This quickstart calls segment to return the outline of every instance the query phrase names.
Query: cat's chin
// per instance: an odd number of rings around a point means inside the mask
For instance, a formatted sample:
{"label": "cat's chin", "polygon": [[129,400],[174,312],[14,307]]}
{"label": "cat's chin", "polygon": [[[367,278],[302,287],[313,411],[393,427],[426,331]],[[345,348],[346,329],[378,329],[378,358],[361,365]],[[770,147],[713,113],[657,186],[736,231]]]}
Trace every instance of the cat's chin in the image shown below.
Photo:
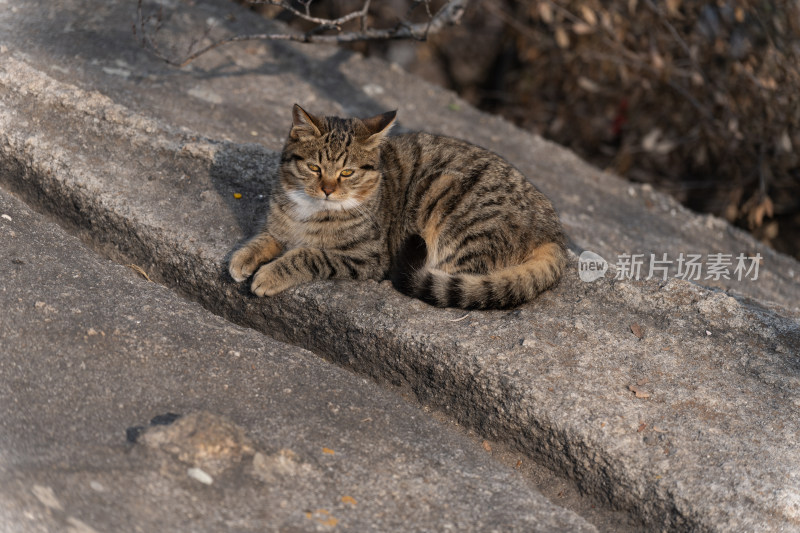
{"label": "cat's chin", "polygon": [[298,190],[287,191],[287,195],[292,202],[293,206],[294,215],[299,218],[304,220],[309,218],[318,213],[326,211],[340,211],[352,209],[358,206],[360,203],[356,198],[346,198],[342,200],[327,198],[317,198],[308,196],[304,191]]}

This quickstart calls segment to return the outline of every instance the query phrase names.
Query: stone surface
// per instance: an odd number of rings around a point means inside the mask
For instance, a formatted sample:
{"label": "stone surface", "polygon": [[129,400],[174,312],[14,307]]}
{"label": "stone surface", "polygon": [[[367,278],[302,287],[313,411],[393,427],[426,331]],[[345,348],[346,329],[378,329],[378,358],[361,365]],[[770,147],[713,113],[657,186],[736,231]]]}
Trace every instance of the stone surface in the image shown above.
{"label": "stone surface", "polygon": [[[494,462],[487,452],[452,428],[436,422],[419,409],[362,378],[323,361],[312,354],[232,324],[142,278],[133,269],[103,260],[5,192],[0,191],[0,307],[4,310],[0,326],[0,531],[17,533],[41,531],[409,531],[595,531],[583,519],[548,502],[512,469]],[[133,439],[129,428],[144,426]]]}
{"label": "stone surface", "polygon": [[[704,530],[800,530],[800,456],[795,445],[800,437],[800,379],[797,262],[763,248],[747,236],[714,219],[690,214],[662,195],[629,185],[586,165],[567,152],[464,105],[451,94],[433,88],[388,66],[337,50],[280,44],[218,50],[181,72],[162,67],[121,36],[132,15],[117,4],[75,0],[47,8],[34,1],[0,15],[5,47],[0,60],[0,183],[65,223],[107,256],[137,264],[150,275],[230,319],[307,348],[358,373],[409,388],[424,403],[491,438],[509,444],[576,481],[580,488],[649,523],[653,528]],[[517,311],[472,313],[435,309],[397,294],[387,283],[319,282],[264,300],[255,299],[225,274],[226,255],[255,230],[266,206],[270,180],[295,99],[314,111],[365,114],[399,106],[404,126],[453,134],[498,150],[553,197],[577,249],[590,249],[611,261],[619,253],[761,253],[764,258],[758,281],[727,281],[730,295],[678,280],[580,282],[576,263],[559,287]],[[222,20],[230,5],[197,3],[195,13],[179,20],[186,32],[210,13]],[[69,23],[83,30],[52,37],[55,27]],[[379,96],[361,90],[368,82],[385,89]],[[263,464],[290,461],[264,454]]]}
{"label": "stone surface", "polygon": [[[646,271],[651,254],[677,261],[679,254],[723,254],[763,255],[758,282],[699,280],[705,284],[728,288],[733,294],[754,297],[797,310],[800,299],[800,269],[797,262],[768,248],[720,219],[694,214],[667,196],[619,179],[588,165],[567,150],[517,128],[502,119],[477,111],[458,99],[455,94],[434,87],[396,68],[334,47],[252,41],[221,48],[180,70],[164,65],[137,46],[130,31],[135,17],[135,1],[63,0],[57,3],[40,0],[25,0],[0,13],[0,42],[7,50],[0,62],[16,57],[56,80],[105,96],[129,110],[192,135],[239,144],[259,143],[273,162],[285,139],[291,119],[291,105],[296,101],[315,113],[367,115],[398,108],[399,129],[425,130],[460,137],[499,152],[527,175],[552,199],[574,244],[597,253],[613,265],[621,254],[644,254]],[[161,45],[176,44],[181,51],[204,33],[205,24],[212,21],[216,37],[230,32],[259,33],[273,27],[226,0],[196,2],[189,8],[176,1],[144,2],[145,14],[161,7],[165,15]],[[236,168],[219,169],[220,174],[236,183]],[[244,234],[254,231],[253,225],[237,213]]]}

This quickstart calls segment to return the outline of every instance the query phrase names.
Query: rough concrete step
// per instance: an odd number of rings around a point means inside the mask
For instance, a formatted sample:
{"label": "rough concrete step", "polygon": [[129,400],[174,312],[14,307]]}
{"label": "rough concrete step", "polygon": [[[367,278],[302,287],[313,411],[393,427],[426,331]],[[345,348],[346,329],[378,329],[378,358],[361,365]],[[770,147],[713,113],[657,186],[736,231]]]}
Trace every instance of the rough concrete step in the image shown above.
{"label": "rough concrete step", "polygon": [[0,68],[0,165],[3,183],[79,228],[108,254],[131,258],[153,276],[236,321],[303,346],[357,372],[411,388],[420,400],[490,437],[513,444],[533,458],[574,479],[583,490],[631,512],[655,528],[703,530],[791,530],[800,527],[800,472],[798,456],[800,385],[797,356],[800,340],[797,316],[784,309],[744,302],[677,279],[665,283],[600,280],[591,284],[580,282],[574,267],[558,288],[518,311],[470,313],[435,309],[397,294],[386,283],[324,282],[301,287],[271,299],[255,299],[225,275],[225,256],[255,224],[255,214],[265,206],[265,179],[275,170],[276,154],[259,146],[210,141],[177,131],[99,95],[59,82],[18,59],[7,57]]}
{"label": "rough concrete step", "polygon": [[[147,282],[132,269],[103,260],[15,198],[0,189],[0,310],[0,531],[18,533],[40,531],[442,531],[596,531],[580,517],[548,502],[513,469],[500,465],[471,440],[371,382],[319,359],[309,352],[234,325],[154,283]],[[168,412],[184,415],[170,425],[149,426],[149,421],[169,423]],[[133,443],[126,441],[126,428],[132,441],[136,426],[148,427]]]}
{"label": "rough concrete step", "polygon": [[[734,292],[798,307],[797,262],[759,247],[752,239],[712,218],[693,215],[657,193],[628,185],[581,163],[570,153],[469,108],[449,93],[435,89],[378,62],[336,50],[278,45],[220,50],[180,73],[159,66],[126,39],[131,15],[124,2],[74,1],[68,6],[31,0],[0,13],[0,154],[3,182],[85,232],[85,236],[111,256],[132,258],[157,279],[183,290],[219,313],[309,347],[331,359],[376,378],[410,386],[422,400],[490,437],[510,443],[575,480],[586,490],[665,529],[790,530],[800,527],[798,464],[798,328],[797,313],[704,290],[686,283],[578,282],[574,270],[559,289],[515,313],[462,313],[432,310],[377,284],[319,283],[269,301],[255,301],[224,275],[224,257],[240,238],[254,231],[266,204],[267,187],[295,98],[317,111],[368,113],[399,105],[405,126],[457,135],[502,152],[552,196],[574,241],[610,259],[620,252],[763,253],[762,276],[757,283],[723,283]],[[209,15],[223,21],[228,2],[196,2],[197,11],[172,19],[186,35]],[[255,138],[267,148],[243,143]]]}
{"label": "rough concrete step", "polygon": [[[641,279],[648,276],[651,254],[661,261],[665,252],[671,262],[670,276],[676,275],[679,255],[700,254],[706,266],[709,254],[762,255],[757,282],[709,277],[705,268],[699,283],[724,288],[733,294],[770,301],[800,312],[800,268],[796,260],[778,253],[720,219],[691,212],[670,197],[589,166],[566,149],[516,127],[501,118],[475,110],[452,93],[430,85],[396,67],[334,47],[253,41],[216,49],[182,70],[169,67],[142,49],[130,33],[135,11],[130,0],[70,0],[69,4],[40,0],[26,0],[0,12],[0,58],[17,56],[49,76],[92,93],[97,91],[141,116],[209,138],[242,144],[257,142],[272,152],[281,150],[291,121],[291,105],[297,101],[316,113],[367,115],[398,108],[398,129],[430,131],[458,137],[499,152],[528,176],[552,199],[575,246],[597,252],[613,266],[622,254],[642,255]],[[227,0],[201,0],[185,3],[169,0],[143,1],[144,14],[162,10],[163,29],[156,37],[166,51],[174,44],[181,50],[193,39],[202,39],[205,26],[213,23],[213,34],[283,32],[287,28],[262,19]],[[236,211],[245,234],[255,230],[249,215]],[[226,179],[238,179],[224,168],[219,169]]]}

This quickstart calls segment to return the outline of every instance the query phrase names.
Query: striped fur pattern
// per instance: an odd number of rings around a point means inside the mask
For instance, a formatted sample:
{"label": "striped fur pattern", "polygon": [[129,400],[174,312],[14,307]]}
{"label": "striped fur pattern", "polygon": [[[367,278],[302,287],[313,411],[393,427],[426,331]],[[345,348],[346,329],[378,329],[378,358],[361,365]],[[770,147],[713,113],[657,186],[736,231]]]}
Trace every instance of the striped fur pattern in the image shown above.
{"label": "striped fur pattern", "polygon": [[265,229],[233,254],[228,271],[237,282],[252,277],[251,290],[258,296],[273,295],[296,285],[320,279],[391,279],[400,291],[436,306],[472,309],[511,308],[530,300],[557,283],[566,265],[566,239],[551,202],[507,162],[494,153],[456,139],[422,133],[386,136],[395,120],[395,111],[365,119],[346,119],[311,115],[295,104],[291,133],[283,151],[279,175]]}

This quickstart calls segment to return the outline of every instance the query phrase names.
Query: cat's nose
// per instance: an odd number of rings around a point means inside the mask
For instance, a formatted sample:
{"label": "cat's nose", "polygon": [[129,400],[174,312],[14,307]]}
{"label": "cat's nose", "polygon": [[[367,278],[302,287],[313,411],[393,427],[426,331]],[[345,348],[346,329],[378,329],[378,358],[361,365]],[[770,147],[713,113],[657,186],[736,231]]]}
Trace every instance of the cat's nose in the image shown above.
{"label": "cat's nose", "polygon": [[324,193],[328,196],[334,192],[336,188],[335,185],[322,185],[321,188]]}

